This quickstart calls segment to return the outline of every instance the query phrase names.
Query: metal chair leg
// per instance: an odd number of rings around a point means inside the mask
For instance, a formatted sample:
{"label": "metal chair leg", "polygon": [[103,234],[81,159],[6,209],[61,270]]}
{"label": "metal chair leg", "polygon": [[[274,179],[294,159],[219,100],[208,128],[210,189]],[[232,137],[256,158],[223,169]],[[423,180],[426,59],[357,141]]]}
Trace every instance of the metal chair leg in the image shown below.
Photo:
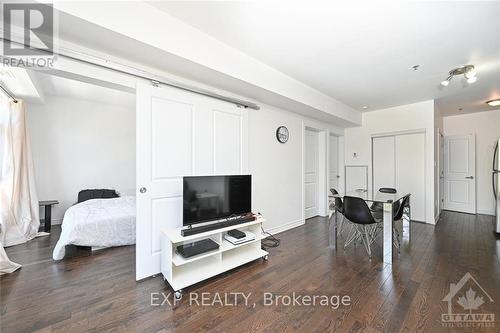
{"label": "metal chair leg", "polygon": [[346,247],[356,239],[358,235],[357,236],[356,230],[354,224],[350,223],[349,230],[344,246],[344,251],[346,248]]}
{"label": "metal chair leg", "polygon": [[366,250],[370,258],[372,257],[371,248],[371,241],[368,230],[366,225],[360,226],[361,229],[360,232],[362,235],[362,237],[361,237]]}
{"label": "metal chair leg", "polygon": [[344,227],[345,221],[344,222],[345,218],[344,215],[341,214],[341,218],[339,223],[337,231],[339,236],[340,236],[341,239],[342,237],[342,235]]}

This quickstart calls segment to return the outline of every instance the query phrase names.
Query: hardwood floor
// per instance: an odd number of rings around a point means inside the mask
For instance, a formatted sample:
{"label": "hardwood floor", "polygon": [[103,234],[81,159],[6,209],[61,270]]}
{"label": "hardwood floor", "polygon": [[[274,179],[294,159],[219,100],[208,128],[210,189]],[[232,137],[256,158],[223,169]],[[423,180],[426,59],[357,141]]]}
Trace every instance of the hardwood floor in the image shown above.
{"label": "hardwood floor", "polygon": [[[170,293],[171,289],[159,276],[139,282],[135,281],[135,254],[133,246],[108,249],[92,254],[88,251],[78,251],[60,262],[51,261],[51,253],[60,232],[59,227],[54,227],[52,235],[6,249],[11,260],[24,264],[18,272],[0,277],[0,332],[60,331],[65,332],[137,331],[144,332],[258,331],[279,332],[300,332],[350,331],[385,332],[496,331],[500,331],[500,261],[500,241],[493,236],[493,217],[445,212],[437,227],[417,223],[413,225],[411,244],[404,243],[400,255],[396,253],[394,265],[384,265],[380,259],[380,249],[375,246],[374,258],[369,260],[362,245],[350,246],[345,252],[341,249],[334,251],[328,248],[327,224],[323,218],[311,218],[305,225],[280,234],[281,246],[269,250],[271,256],[267,262],[259,260],[187,289],[181,303],[175,304],[151,305],[151,293]],[[468,271],[496,303],[491,303],[485,294],[479,313],[495,313],[494,327],[484,328],[471,327],[459,328],[444,327],[440,316],[448,311],[447,303],[442,300],[450,290],[450,283],[457,283]],[[306,295],[350,296],[350,305],[335,309],[330,306],[264,305],[264,292],[279,296]],[[228,293],[232,292],[251,293],[247,307],[241,294],[237,299],[240,304],[233,306],[206,306],[190,304],[189,296],[207,293],[213,299],[216,293]],[[469,287],[480,293],[478,286],[467,285],[458,295],[463,295]],[[153,294],[156,303],[163,301],[161,294]],[[468,297],[469,304],[478,297]],[[456,303],[452,306],[460,311],[460,305]],[[169,295],[168,301],[173,304],[173,298]],[[462,308],[461,313],[469,313]]]}

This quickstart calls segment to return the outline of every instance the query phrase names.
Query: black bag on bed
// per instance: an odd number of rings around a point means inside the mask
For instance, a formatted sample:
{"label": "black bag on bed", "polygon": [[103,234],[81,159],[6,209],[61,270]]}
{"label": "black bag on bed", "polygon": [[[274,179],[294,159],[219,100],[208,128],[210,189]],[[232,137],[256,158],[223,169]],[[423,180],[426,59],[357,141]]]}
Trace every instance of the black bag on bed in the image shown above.
{"label": "black bag on bed", "polygon": [[120,196],[118,194],[115,190],[107,189],[85,189],[87,190],[83,190],[78,193],[78,203],[79,203],[92,199],[116,198]]}

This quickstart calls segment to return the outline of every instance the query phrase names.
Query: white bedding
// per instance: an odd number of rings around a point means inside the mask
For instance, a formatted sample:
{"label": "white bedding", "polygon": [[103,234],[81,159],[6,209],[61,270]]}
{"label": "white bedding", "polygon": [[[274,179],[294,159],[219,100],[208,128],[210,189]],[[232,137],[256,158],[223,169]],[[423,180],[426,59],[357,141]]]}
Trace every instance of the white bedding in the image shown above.
{"label": "white bedding", "polygon": [[65,246],[70,244],[82,246],[101,247],[106,247],[128,245],[135,244],[136,234],[135,224],[136,218],[136,205],[134,196],[127,196],[123,197],[108,199],[96,199],[88,200],[70,207],[65,213],[62,225],[62,229],[60,237],[53,251],[53,260],[60,260],[64,258],[65,254]]}

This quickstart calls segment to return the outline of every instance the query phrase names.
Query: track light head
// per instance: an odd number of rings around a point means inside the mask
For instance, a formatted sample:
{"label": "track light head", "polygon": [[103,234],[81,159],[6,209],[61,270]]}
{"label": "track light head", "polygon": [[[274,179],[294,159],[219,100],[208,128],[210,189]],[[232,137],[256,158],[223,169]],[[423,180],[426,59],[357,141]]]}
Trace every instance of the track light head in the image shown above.
{"label": "track light head", "polygon": [[453,76],[451,74],[447,79],[441,82],[441,85],[446,87],[447,86],[448,86]]}

